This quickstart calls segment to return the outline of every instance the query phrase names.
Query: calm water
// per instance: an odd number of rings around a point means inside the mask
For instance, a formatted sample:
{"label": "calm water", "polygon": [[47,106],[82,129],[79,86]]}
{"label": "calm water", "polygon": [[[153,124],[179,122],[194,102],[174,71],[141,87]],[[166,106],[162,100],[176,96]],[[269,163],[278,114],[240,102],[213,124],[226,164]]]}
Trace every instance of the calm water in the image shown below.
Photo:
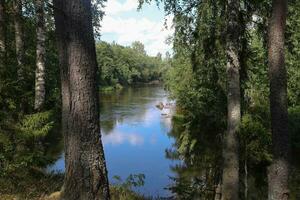
{"label": "calm water", "polygon": [[[168,176],[173,176],[169,167],[175,163],[165,157],[165,150],[171,147],[174,140],[167,135],[171,128],[171,121],[172,109],[165,109],[161,110],[155,107],[158,103],[162,102],[165,104],[169,102],[168,97],[168,93],[159,86],[142,86],[140,87],[126,88],[120,91],[100,94],[101,98],[101,125],[102,139],[104,146],[110,182],[114,182],[112,177],[116,175],[121,176],[123,180],[131,174],[137,174],[141,173],[146,175],[145,185],[137,190],[146,195],[157,196],[155,195],[165,196],[169,195],[170,191],[163,189],[172,183]],[[64,171],[64,161],[63,155],[49,170]]]}

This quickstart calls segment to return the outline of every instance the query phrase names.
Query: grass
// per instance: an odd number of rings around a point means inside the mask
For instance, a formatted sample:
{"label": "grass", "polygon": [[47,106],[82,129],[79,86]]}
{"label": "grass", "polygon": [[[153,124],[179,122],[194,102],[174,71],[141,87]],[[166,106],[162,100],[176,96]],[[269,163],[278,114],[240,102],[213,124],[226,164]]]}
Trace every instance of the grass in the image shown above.
{"label": "grass", "polygon": [[60,189],[63,182],[63,174],[54,174],[42,175],[38,174],[40,175],[23,178],[12,178],[0,179],[0,186],[1,184],[0,193],[0,200],[44,200],[50,194]]}
{"label": "grass", "polygon": [[[7,182],[4,186],[0,180],[1,187],[0,192],[0,200],[60,200],[60,193],[59,191],[62,185],[63,181],[63,175],[61,174],[59,175],[51,175],[43,177],[38,180],[37,178],[29,178],[26,183],[20,183],[22,186],[16,190],[16,186],[7,185],[13,183]],[[125,187],[118,185],[110,186],[111,200],[149,200],[160,199],[158,198],[147,197],[137,193]]]}

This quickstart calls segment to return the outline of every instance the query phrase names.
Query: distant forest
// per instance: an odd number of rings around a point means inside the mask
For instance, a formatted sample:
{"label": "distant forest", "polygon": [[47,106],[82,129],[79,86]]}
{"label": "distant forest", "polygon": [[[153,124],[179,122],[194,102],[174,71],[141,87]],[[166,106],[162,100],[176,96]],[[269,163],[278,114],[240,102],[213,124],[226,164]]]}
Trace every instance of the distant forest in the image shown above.
{"label": "distant forest", "polygon": [[137,42],[133,42],[131,46],[127,47],[114,43],[110,44],[106,42],[100,42],[96,44],[96,48],[98,61],[98,65],[100,68],[100,86],[116,86],[117,84],[125,86],[126,85],[131,85],[137,83],[148,83],[152,81],[157,81],[162,80],[163,75],[166,71],[170,57],[168,53],[166,54],[166,58],[163,59],[161,53],[159,53],[154,57],[147,55],[144,46],[141,42],[135,41]]}

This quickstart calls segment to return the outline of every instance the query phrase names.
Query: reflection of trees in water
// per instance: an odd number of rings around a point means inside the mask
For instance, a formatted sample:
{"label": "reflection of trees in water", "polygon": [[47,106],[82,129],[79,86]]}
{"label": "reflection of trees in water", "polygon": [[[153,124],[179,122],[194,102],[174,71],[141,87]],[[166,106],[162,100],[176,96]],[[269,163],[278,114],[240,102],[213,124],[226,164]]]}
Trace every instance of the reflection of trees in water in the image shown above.
{"label": "reflection of trees in water", "polygon": [[139,87],[133,87],[125,88],[121,90],[117,91],[102,93],[100,96],[100,103],[101,123],[101,127],[104,133],[108,134],[113,130],[117,123],[121,123],[125,120],[133,123],[145,118],[145,116],[149,108],[149,104],[156,101],[158,98],[162,98],[165,93],[160,86],[143,86]]}
{"label": "reflection of trees in water", "polygon": [[[198,124],[192,120],[187,119],[187,116],[175,115],[172,120],[172,131],[168,134],[176,140],[171,148],[166,150],[166,157],[172,160],[179,160],[179,164],[170,167],[175,174],[175,177],[172,177],[173,183],[169,188],[178,199],[199,199],[203,200],[218,199],[218,185],[221,181],[220,178],[222,167],[222,154],[221,149],[222,141],[221,134],[226,129],[218,128],[223,126],[213,121],[209,122],[205,119],[201,120],[196,120]],[[243,133],[248,129],[252,132],[248,134],[251,138],[246,141],[241,135],[240,156],[240,199],[262,200],[267,199],[268,186],[267,183],[267,168],[269,164],[267,158],[268,146],[270,145],[268,138],[266,144],[262,142],[265,132],[259,125],[257,130],[250,124],[246,124],[245,127],[241,127]],[[299,168],[300,164],[299,153],[293,151],[290,185],[290,199],[300,199],[300,172]],[[256,118],[255,125],[259,122]],[[244,152],[246,148],[250,152]],[[245,146],[244,142],[248,143]]]}
{"label": "reflection of trees in water", "polygon": [[[221,171],[220,169],[222,156],[220,147],[221,143],[219,136],[219,130],[215,129],[216,126],[204,126],[201,128],[196,124],[188,123],[187,125],[184,117],[176,116],[173,119],[173,126],[169,136],[174,137],[175,141],[173,148],[166,150],[166,157],[173,160],[181,160],[180,164],[171,167],[172,171],[174,171],[176,175],[175,177],[171,178],[175,183],[169,188],[175,195],[179,199],[213,199],[216,195],[216,188],[220,181]],[[209,134],[204,134],[200,131],[204,131]]]}

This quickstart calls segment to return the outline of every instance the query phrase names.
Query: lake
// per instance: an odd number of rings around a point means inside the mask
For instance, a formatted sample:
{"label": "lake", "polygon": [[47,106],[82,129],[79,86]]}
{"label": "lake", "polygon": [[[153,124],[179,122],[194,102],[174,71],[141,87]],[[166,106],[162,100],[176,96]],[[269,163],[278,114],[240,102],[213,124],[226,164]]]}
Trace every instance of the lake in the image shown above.
{"label": "lake", "polygon": [[[146,195],[157,196],[169,196],[170,192],[164,188],[168,187],[172,182],[169,177],[174,175],[169,167],[177,162],[166,158],[166,149],[170,149],[175,140],[167,135],[171,129],[171,118],[173,110],[174,103],[168,99],[168,93],[160,86],[140,86],[125,88],[121,90],[112,92],[100,93],[101,130],[110,182],[115,183],[113,176],[118,175],[124,180],[131,174],[145,174],[145,186],[134,190]],[[52,171],[64,171],[64,159],[62,155],[61,158],[53,165],[48,168]],[[161,102],[165,105],[170,103],[172,106],[160,110],[155,106]]]}

